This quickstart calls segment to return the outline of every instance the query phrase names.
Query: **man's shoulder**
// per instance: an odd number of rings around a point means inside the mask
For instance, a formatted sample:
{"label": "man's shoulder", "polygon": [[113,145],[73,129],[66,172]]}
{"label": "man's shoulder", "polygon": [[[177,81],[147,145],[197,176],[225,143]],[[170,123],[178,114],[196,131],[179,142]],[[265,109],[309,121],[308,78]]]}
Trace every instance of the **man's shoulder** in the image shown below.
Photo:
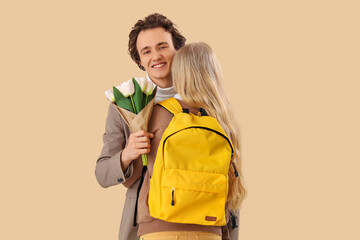
{"label": "man's shoulder", "polygon": [[128,128],[124,120],[121,116],[117,109],[116,110],[117,106],[113,103],[110,103],[108,108],[107,121],[107,125],[110,126],[114,125],[115,126],[118,128]]}
{"label": "man's shoulder", "polygon": [[157,104],[155,105],[154,106],[153,111],[153,115],[164,117],[170,116],[171,117],[172,115],[167,109],[162,106],[158,104]]}

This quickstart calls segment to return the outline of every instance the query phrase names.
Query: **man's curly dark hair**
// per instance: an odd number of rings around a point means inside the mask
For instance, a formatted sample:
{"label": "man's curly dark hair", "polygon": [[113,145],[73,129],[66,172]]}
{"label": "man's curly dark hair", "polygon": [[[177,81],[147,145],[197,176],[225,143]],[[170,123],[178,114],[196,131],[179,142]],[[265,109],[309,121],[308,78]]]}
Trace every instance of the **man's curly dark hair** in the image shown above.
{"label": "man's curly dark hair", "polygon": [[144,67],[140,63],[140,58],[137,47],[136,49],[137,38],[139,34],[142,30],[150,29],[159,27],[163,27],[167,32],[171,33],[172,37],[173,44],[175,49],[178,50],[185,45],[186,38],[180,34],[175,25],[166,17],[157,13],[148,15],[144,20],[139,20],[134,26],[131,31],[129,35],[128,51],[131,57],[139,67],[141,70],[145,71]]}

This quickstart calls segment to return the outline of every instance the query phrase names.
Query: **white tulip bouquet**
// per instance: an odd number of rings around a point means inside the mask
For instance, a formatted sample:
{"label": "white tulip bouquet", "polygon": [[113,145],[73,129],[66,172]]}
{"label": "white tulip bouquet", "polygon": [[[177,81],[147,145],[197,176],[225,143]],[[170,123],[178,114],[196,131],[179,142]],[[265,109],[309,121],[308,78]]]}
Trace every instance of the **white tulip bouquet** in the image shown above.
{"label": "white tulip bouquet", "polygon": [[[142,78],[133,78],[112,89],[105,91],[106,96],[115,106],[121,116],[129,127],[132,132],[143,130],[147,131],[149,122],[151,115],[154,103],[154,97],[156,93],[157,88],[153,89],[153,83],[145,78],[141,77]],[[148,162],[147,158],[147,154],[142,154],[142,161],[144,166],[147,166]]]}

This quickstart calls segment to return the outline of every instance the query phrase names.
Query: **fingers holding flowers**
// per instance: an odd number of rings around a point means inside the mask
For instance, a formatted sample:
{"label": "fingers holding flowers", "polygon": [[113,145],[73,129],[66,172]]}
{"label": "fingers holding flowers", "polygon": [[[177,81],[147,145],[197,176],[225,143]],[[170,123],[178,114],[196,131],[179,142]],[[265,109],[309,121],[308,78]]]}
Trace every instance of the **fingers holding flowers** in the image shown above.
{"label": "fingers holding flowers", "polygon": [[141,154],[145,154],[150,152],[151,145],[150,144],[150,138],[154,138],[154,134],[150,133],[147,132],[143,130],[140,130],[130,134],[127,144],[122,153],[122,161],[127,165],[128,165],[134,160],[138,158]]}

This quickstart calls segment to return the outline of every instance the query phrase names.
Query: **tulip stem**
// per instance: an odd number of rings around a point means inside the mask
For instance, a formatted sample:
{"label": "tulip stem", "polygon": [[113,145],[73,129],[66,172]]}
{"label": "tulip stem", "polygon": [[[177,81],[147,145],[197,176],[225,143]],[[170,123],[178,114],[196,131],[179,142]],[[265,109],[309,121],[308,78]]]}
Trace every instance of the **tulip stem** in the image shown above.
{"label": "tulip stem", "polygon": [[146,95],[145,107],[147,104],[148,96],[150,95]]}
{"label": "tulip stem", "polygon": [[133,107],[135,115],[136,113],[137,115],[137,113],[134,103],[132,96],[131,94],[130,96]]}
{"label": "tulip stem", "polygon": [[142,155],[142,160],[143,166],[147,166],[148,164],[148,158],[147,154],[142,154],[141,157]]}

